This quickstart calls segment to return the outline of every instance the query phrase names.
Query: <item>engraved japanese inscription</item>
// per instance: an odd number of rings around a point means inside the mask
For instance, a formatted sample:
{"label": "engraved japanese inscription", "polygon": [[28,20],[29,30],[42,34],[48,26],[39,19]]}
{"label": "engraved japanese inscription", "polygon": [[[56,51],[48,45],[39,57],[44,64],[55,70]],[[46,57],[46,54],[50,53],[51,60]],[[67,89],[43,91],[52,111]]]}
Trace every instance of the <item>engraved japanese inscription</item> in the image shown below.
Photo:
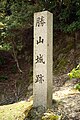
{"label": "engraved japanese inscription", "polygon": [[52,69],[53,63],[53,45],[52,47],[53,43],[53,17],[52,13],[48,12],[49,11],[45,11],[43,12],[39,12],[34,14],[34,48],[33,65],[33,105],[34,107],[43,106],[45,108],[50,107],[52,102],[52,73],[53,67]]}
{"label": "engraved japanese inscription", "polygon": [[44,16],[39,16],[38,18],[37,16],[36,23],[36,27],[39,27],[44,25],[45,24],[45,20]]}

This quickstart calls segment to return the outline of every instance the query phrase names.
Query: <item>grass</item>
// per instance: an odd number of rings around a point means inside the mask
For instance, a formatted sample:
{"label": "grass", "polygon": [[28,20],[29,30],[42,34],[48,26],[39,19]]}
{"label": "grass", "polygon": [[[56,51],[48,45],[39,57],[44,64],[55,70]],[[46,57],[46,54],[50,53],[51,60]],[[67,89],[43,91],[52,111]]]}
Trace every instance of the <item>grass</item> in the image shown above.
{"label": "grass", "polygon": [[[22,101],[17,103],[6,105],[0,106],[0,120],[24,120],[24,118],[25,118],[32,107],[33,101],[32,100],[28,102],[24,101]],[[25,111],[27,111],[26,113],[25,115]]]}

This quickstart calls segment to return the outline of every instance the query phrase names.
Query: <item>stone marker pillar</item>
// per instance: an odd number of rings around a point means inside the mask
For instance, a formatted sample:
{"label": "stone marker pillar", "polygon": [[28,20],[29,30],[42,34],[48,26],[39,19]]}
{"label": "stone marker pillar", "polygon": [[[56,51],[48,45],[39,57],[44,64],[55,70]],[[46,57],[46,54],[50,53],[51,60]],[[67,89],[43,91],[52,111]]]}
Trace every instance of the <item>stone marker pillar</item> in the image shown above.
{"label": "stone marker pillar", "polygon": [[43,12],[39,12],[34,14],[34,50],[33,67],[33,105],[34,107],[43,106],[46,110],[46,108],[50,108],[52,103],[52,86],[53,70],[53,17],[52,13],[48,12],[49,11],[45,11]]}

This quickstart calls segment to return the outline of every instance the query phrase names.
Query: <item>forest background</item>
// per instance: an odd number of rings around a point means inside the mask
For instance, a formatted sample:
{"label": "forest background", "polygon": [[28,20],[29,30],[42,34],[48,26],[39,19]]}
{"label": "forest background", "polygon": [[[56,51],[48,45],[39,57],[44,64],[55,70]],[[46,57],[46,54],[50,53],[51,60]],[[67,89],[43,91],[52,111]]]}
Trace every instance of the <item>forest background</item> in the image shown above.
{"label": "forest background", "polygon": [[[53,21],[54,25],[53,30],[53,43],[54,49],[53,54],[54,70],[54,76],[64,75],[68,73],[75,67],[79,64],[80,60],[80,30],[79,32],[80,26],[80,0],[0,0],[0,104],[5,104],[12,103],[25,98],[28,98],[28,95],[33,94],[29,92],[28,94],[28,87],[32,82],[32,78],[33,68],[32,70],[33,62],[33,23],[34,25],[33,17],[34,13],[47,10],[53,13],[54,18]],[[75,77],[80,78],[79,72],[80,74],[79,66],[75,69],[74,70],[72,75],[71,73],[71,77]],[[76,71],[78,69],[77,73]],[[73,73],[75,72],[76,74]]]}

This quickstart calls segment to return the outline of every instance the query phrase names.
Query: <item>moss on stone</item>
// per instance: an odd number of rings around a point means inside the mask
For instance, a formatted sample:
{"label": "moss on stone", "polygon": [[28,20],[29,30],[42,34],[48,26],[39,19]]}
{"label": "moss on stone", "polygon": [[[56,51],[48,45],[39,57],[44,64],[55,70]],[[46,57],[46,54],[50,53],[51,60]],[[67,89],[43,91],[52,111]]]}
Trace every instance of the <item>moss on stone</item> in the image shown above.
{"label": "moss on stone", "polygon": [[42,120],[59,120],[59,116],[55,115],[50,115],[48,116],[44,116],[43,115]]}

